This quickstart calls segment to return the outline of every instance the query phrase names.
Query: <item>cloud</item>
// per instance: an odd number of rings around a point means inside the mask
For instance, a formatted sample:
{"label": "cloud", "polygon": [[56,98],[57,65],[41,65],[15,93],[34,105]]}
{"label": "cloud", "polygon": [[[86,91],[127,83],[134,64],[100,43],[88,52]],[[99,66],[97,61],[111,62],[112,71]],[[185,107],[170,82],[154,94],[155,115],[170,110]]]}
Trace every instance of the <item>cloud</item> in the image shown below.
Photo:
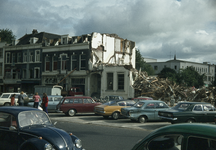
{"label": "cloud", "polygon": [[77,1],[73,0],[64,0],[64,2],[55,0],[50,1],[46,0],[29,1],[27,0],[1,0],[0,10],[1,28],[10,28],[19,39],[22,36],[26,33],[30,33],[34,28],[41,32],[43,31],[62,35],[65,34],[69,34],[72,36],[85,34],[94,32],[107,33],[114,33],[125,39],[131,40],[136,42],[136,46],[144,57],[148,57],[158,59],[158,61],[165,60],[169,60],[175,54],[177,55],[177,59],[183,59],[202,63],[206,59],[210,62],[216,64],[216,60],[214,59],[216,56],[215,50],[216,44],[216,0],[156,0],[111,0],[107,1],[95,0],[81,0]]}

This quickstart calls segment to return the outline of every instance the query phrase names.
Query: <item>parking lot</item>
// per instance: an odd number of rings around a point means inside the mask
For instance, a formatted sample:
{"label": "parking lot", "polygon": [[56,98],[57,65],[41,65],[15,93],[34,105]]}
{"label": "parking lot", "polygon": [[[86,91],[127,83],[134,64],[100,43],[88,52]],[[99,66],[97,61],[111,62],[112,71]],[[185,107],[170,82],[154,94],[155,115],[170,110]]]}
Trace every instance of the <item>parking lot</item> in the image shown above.
{"label": "parking lot", "polygon": [[67,116],[63,113],[49,113],[49,115],[54,124],[54,122],[57,122],[61,121],[68,122],[73,122],[85,124],[91,124],[104,126],[108,126],[122,128],[127,128],[143,130],[153,130],[163,126],[170,125],[170,123],[166,122],[159,121],[155,122],[137,123],[139,122],[132,121],[129,119],[121,118],[117,120],[113,120],[111,117],[107,119],[105,119],[101,116],[89,113],[90,114],[77,114],[76,116],[72,117]]}

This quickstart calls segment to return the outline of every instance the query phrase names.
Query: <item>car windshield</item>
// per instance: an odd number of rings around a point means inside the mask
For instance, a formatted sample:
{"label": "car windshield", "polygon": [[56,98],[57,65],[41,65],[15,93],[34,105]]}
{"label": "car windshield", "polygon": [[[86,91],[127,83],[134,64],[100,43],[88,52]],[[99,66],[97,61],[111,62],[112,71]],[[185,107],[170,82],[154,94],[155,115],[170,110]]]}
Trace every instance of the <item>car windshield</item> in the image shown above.
{"label": "car windshield", "polygon": [[172,108],[180,110],[185,110],[192,104],[186,103],[180,103],[178,104],[174,107]]}
{"label": "car windshield", "polygon": [[52,124],[50,120],[46,114],[47,113],[45,113],[42,111],[24,111],[20,113],[19,112],[18,118],[20,127],[23,127],[31,125],[50,125]]}
{"label": "car windshield", "polygon": [[136,102],[138,103],[134,104],[134,108],[135,107],[141,108],[145,103],[146,102]]}

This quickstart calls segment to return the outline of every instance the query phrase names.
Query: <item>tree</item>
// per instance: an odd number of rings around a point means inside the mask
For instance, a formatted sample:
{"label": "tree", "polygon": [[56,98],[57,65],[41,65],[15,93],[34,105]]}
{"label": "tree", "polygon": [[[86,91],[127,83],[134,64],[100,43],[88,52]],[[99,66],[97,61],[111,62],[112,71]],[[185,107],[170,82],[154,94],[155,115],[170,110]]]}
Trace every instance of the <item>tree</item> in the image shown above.
{"label": "tree", "polygon": [[145,71],[149,74],[147,75],[153,75],[154,73],[154,71],[152,67],[150,66],[152,65],[147,64],[144,60],[144,59],[141,54],[139,50],[140,49],[136,49],[136,68],[137,70],[141,69],[141,71]]}
{"label": "tree", "polygon": [[158,74],[160,78],[167,78],[171,80],[172,81],[177,82],[178,81],[177,76],[178,78],[176,71],[173,69],[166,67],[164,68],[163,68],[159,74]]}
{"label": "tree", "polygon": [[0,29],[0,34],[1,42],[5,42],[10,43],[13,41],[11,40],[15,38],[15,34],[14,36],[12,30],[6,29]]}
{"label": "tree", "polygon": [[194,86],[198,88],[199,87],[203,86],[204,84],[204,79],[205,75],[204,74],[200,75],[194,68],[195,67],[189,66],[191,67],[188,67],[184,69],[181,70],[179,74],[180,74],[179,79],[180,77],[179,81],[180,83],[184,83],[188,86]]}

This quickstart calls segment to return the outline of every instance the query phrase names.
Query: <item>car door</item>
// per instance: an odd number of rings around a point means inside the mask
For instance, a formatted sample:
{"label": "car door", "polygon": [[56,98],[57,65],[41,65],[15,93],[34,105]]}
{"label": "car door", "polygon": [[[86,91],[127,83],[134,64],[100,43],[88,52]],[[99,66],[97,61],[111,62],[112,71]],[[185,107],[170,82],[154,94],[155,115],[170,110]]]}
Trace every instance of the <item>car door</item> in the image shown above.
{"label": "car door", "polygon": [[4,92],[1,96],[0,101],[0,105],[4,105],[5,102],[10,102],[10,98],[11,94],[5,93]]}
{"label": "car door", "polygon": [[[3,150],[14,149],[18,149],[18,138],[19,140],[18,136],[17,123],[15,117],[13,115],[6,113],[4,113],[0,112],[0,149]],[[11,126],[13,126],[13,131],[11,128],[10,130]]]}
{"label": "car door", "polygon": [[197,104],[197,106],[196,104],[191,112],[187,112],[191,114],[188,115],[188,117],[194,117],[195,118],[197,122],[206,122],[208,120],[207,117],[207,111],[204,111],[203,109],[203,105],[199,104]]}
{"label": "car door", "polygon": [[81,98],[74,98],[74,100],[73,107],[71,107],[77,111],[77,113],[81,113],[84,112],[83,101],[83,99]]}
{"label": "car door", "polygon": [[49,99],[48,104],[48,110],[52,110],[55,109],[54,101],[54,97],[48,96],[48,101]]}
{"label": "car door", "polygon": [[94,108],[95,104],[92,99],[88,98],[83,98],[83,112],[94,112]]}
{"label": "car door", "polygon": [[203,109],[207,114],[207,119],[206,117],[207,120],[205,121],[210,122],[214,122],[215,116],[216,116],[216,112],[214,106],[210,104],[205,104],[203,105]]}
{"label": "car door", "polygon": [[142,110],[141,114],[146,115],[148,116],[148,120],[155,120],[155,110],[156,112],[155,107],[155,103],[154,102],[150,102],[146,104],[143,109],[140,110]]}

